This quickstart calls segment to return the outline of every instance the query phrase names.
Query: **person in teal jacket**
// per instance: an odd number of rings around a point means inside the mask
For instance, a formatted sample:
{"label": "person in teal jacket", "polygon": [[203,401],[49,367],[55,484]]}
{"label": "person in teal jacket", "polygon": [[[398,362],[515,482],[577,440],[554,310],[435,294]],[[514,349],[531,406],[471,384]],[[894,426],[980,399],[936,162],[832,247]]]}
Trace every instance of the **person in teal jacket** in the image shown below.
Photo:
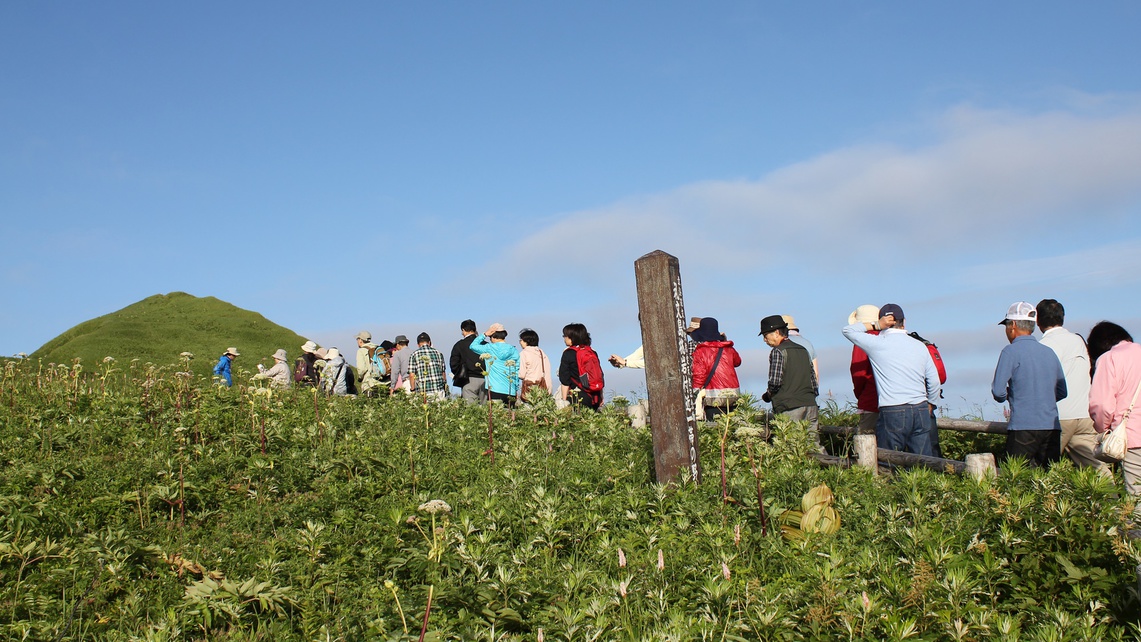
{"label": "person in teal jacket", "polygon": [[507,405],[514,405],[520,386],[518,375],[519,353],[514,346],[506,342],[507,332],[502,324],[494,323],[486,332],[471,343],[470,349],[482,357],[487,370],[486,381],[489,400],[500,400]]}
{"label": "person in teal jacket", "polygon": [[236,348],[230,347],[221,356],[213,371],[213,375],[220,378],[227,388],[232,386],[231,365],[232,360],[240,355]]}

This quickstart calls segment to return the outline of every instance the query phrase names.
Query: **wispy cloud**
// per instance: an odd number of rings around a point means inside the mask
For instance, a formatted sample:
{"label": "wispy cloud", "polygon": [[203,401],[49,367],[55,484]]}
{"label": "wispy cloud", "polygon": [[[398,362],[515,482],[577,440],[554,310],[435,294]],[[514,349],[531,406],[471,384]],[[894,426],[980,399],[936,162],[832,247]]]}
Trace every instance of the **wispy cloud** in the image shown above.
{"label": "wispy cloud", "polygon": [[683,186],[669,192],[633,198],[591,210],[563,214],[555,223],[520,240],[497,261],[516,265],[572,254],[581,261],[573,269],[579,278],[602,281],[615,269],[628,268],[629,255],[663,247],[683,258],[696,257],[708,272],[760,269],[801,257],[806,244],[815,250],[811,263],[824,270],[845,264],[851,247],[890,248],[897,258],[913,258],[929,251],[922,239],[937,239],[942,248],[984,251],[1057,233],[1051,226],[1119,222],[1123,212],[1141,203],[1141,104],[1116,102],[1113,111],[1098,102],[1090,110],[1025,113],[980,109],[966,104],[948,109],[929,124],[926,134],[934,141],[923,145],[870,144],[847,147],[778,170],[755,180],[711,180]]}

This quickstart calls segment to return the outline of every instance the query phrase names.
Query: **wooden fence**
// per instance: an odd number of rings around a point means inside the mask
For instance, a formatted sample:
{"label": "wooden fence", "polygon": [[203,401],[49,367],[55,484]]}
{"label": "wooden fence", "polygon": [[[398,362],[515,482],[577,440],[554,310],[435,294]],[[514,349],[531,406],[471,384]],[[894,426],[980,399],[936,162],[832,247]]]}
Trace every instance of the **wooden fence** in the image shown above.
{"label": "wooden fence", "polygon": [[[942,472],[957,474],[967,473],[977,478],[997,471],[993,453],[971,454],[962,461],[920,455],[885,449],[877,447],[875,436],[858,434],[857,428],[844,426],[819,426],[821,434],[854,436],[856,459],[823,455],[815,455],[817,460],[826,465],[850,466],[855,465],[878,471],[881,465],[894,466],[923,466]],[[992,434],[1007,434],[1007,422],[977,421],[940,418],[936,421],[937,429]]]}

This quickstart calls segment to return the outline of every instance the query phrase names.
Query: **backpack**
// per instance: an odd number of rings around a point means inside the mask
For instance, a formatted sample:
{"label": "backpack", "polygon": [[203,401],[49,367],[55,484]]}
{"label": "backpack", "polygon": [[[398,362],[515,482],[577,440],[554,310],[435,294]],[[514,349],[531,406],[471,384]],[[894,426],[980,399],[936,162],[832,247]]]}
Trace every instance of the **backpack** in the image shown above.
{"label": "backpack", "polygon": [[947,377],[944,363],[938,350],[937,346],[933,343],[923,338],[915,332],[912,332],[907,335],[925,344],[930,354],[938,373],[940,384],[945,384]]}
{"label": "backpack", "polygon": [[374,376],[378,379],[382,378],[390,372],[391,368],[390,360],[385,351],[377,347],[369,348],[371,366],[370,364],[370,370]]}
{"label": "backpack", "polygon": [[592,393],[600,393],[604,387],[604,379],[599,359],[596,352],[589,346],[571,346],[575,351],[579,375],[578,379],[582,390]]}
{"label": "backpack", "polygon": [[306,376],[306,363],[304,358],[298,358],[296,361],[293,373],[293,378],[294,382],[300,383],[304,381]]}

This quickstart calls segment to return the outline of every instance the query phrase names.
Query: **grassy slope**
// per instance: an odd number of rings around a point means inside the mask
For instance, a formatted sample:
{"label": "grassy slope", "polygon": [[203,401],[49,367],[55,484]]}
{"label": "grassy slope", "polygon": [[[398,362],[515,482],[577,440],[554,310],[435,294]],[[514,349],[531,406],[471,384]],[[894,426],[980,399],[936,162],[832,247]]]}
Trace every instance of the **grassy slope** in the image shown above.
{"label": "grassy slope", "polygon": [[237,347],[243,356],[234,365],[251,369],[259,360],[271,365],[270,355],[278,348],[285,348],[292,358],[299,355],[304,338],[288,329],[273,323],[257,313],[242,309],[213,297],[197,297],[179,291],[165,295],[154,295],[120,310],[79,324],[39,348],[31,357],[46,362],[69,363],[78,356],[89,368],[109,355],[121,361],[135,358],[160,364],[177,363],[180,352],[189,351],[196,356],[191,370],[200,375],[207,375],[220,354],[229,346]]}

